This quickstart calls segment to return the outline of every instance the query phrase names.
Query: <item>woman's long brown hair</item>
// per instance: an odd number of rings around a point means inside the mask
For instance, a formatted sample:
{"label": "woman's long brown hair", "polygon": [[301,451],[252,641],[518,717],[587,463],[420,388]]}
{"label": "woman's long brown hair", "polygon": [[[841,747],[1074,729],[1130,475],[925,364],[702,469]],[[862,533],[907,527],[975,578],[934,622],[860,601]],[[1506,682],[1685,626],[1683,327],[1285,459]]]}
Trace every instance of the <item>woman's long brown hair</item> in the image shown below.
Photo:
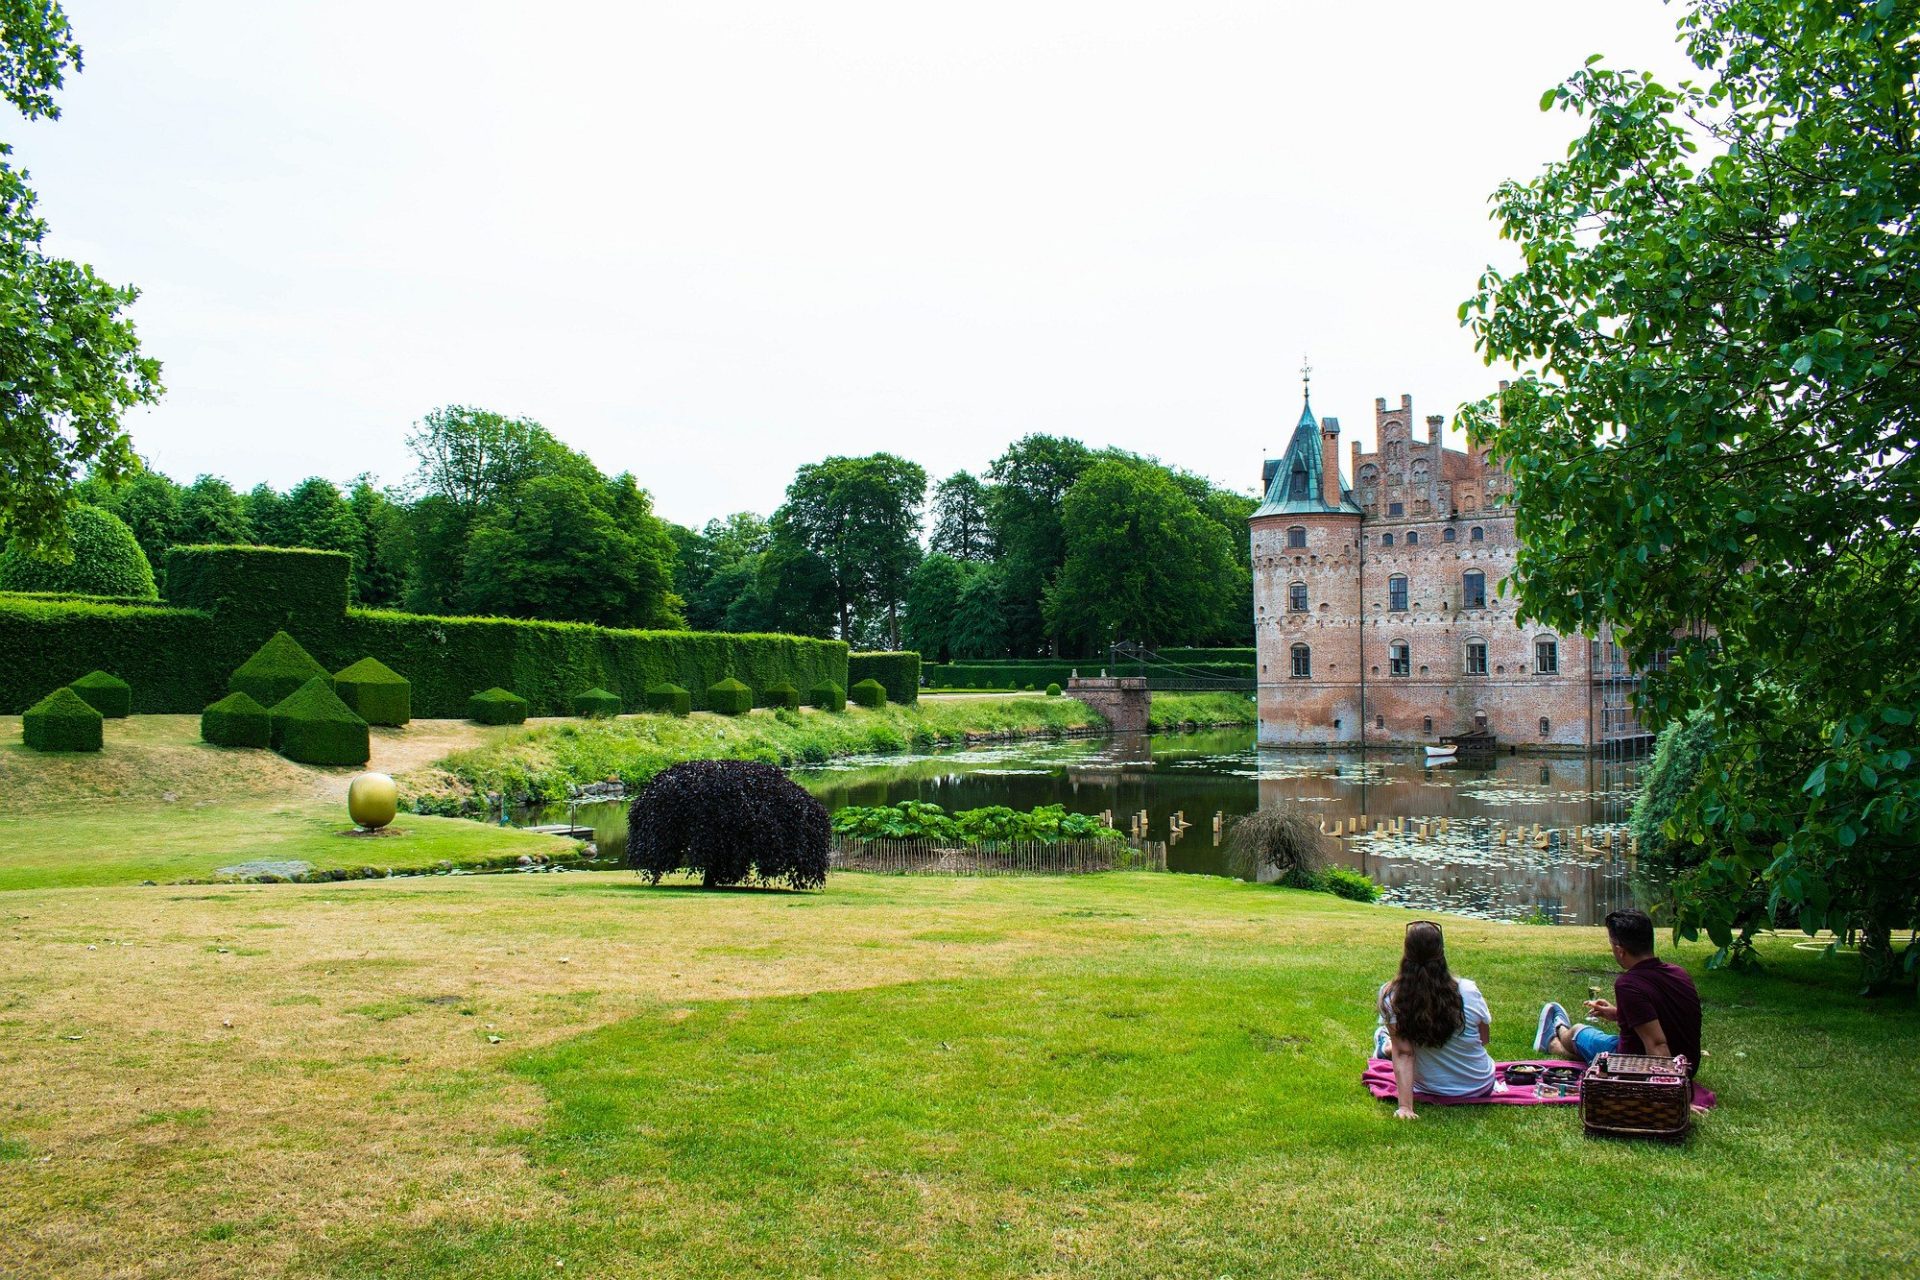
{"label": "woman's long brown hair", "polygon": [[1462,1031],[1465,1022],[1459,986],[1447,967],[1441,928],[1432,922],[1416,921],[1407,927],[1402,959],[1396,979],[1389,985],[1387,995],[1391,1002],[1395,1032],[1403,1039],[1420,1046],[1437,1047]]}

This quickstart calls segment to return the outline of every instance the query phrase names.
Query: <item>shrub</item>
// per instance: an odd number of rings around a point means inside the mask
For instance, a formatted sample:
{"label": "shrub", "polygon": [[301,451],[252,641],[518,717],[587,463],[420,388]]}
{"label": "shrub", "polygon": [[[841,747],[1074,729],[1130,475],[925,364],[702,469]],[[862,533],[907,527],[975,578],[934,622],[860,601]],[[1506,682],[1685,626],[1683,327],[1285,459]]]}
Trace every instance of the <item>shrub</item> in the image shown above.
{"label": "shrub", "polygon": [[331,675],[286,631],[278,631],[236,670],[229,679],[229,690],[246,692],[264,706],[273,707],[316,678],[331,682]]}
{"label": "shrub", "polygon": [[125,718],[131,711],[132,689],[126,682],[103,670],[95,670],[71,682],[70,687],[84,700],[107,718]]}
{"label": "shrub", "polygon": [[623,711],[620,697],[603,688],[595,687],[576,694],[573,699],[573,709],[576,715],[587,718],[615,718]]}
{"label": "shrub", "polygon": [[887,691],[878,681],[869,678],[854,684],[848,692],[849,700],[860,706],[877,709],[885,706],[888,700]]}
{"label": "shrub", "polygon": [[89,596],[131,597],[149,601],[159,598],[152,567],[129,527],[116,516],[95,506],[81,505],[68,518],[71,560],[32,554],[12,543],[0,555],[0,590],[23,592],[63,592]]}
{"label": "shrub", "polygon": [[645,705],[649,711],[666,713],[682,717],[689,716],[692,708],[691,694],[687,689],[669,682],[663,682],[646,690]]}
{"label": "shrub", "polygon": [[1321,877],[1321,885],[1328,892],[1345,899],[1369,903],[1377,901],[1382,893],[1380,887],[1368,877],[1348,868],[1335,866],[1327,868]]}
{"label": "shrub", "polygon": [[815,708],[835,712],[844,711],[848,695],[841,686],[831,681],[824,681],[812,687],[809,696],[810,704]]}
{"label": "shrub", "polygon": [[334,688],[340,699],[371,725],[404,726],[411,720],[411,683],[370,655],[343,669],[333,677]]}
{"label": "shrub", "polygon": [[1050,683],[1046,686],[1045,695],[1051,697],[1057,697],[1062,696],[1062,687],[1057,683]]}
{"label": "shrub", "polygon": [[366,763],[370,755],[368,725],[332,689],[330,678],[324,675],[314,678],[270,709],[270,733],[273,747],[288,759],[303,763],[319,765],[358,765]]}
{"label": "shrub", "polygon": [[1697,784],[1713,743],[1710,720],[1697,712],[1687,719],[1670,722],[1660,733],[1642,775],[1640,788],[1629,819],[1629,830],[1639,841],[1641,872],[1660,880],[1704,860],[1709,846],[1695,846],[1685,840],[1670,840],[1664,829]]}
{"label": "shrub", "polygon": [[848,655],[848,679],[850,684],[872,678],[881,684],[891,702],[907,705],[916,704],[922,675],[921,657],[917,652],[902,651],[898,652],[855,652]]}
{"label": "shrub", "polygon": [[1280,883],[1294,888],[1317,888],[1325,862],[1323,838],[1316,822],[1298,805],[1284,802],[1236,819],[1229,835],[1229,855],[1237,870],[1248,875],[1263,867],[1277,872]]}
{"label": "shrub", "polygon": [[208,706],[201,715],[201,734],[204,741],[216,745],[234,747],[268,747],[271,743],[271,712],[247,693],[236,691]]}
{"label": "shrub", "polygon": [[504,688],[494,687],[472,695],[468,701],[467,718],[484,724],[495,725],[521,724],[526,720],[529,708],[528,700]]}
{"label": "shrub", "polygon": [[784,880],[795,890],[823,886],[829,867],[830,824],[825,808],[774,765],[744,761],[701,760],[681,763],[657,774],[630,806],[627,863],[654,883],[678,869],[700,873],[705,887]]}
{"label": "shrub", "polygon": [[801,696],[799,690],[790,684],[782,682],[768,688],[761,694],[764,706],[791,710],[798,709],[801,704]]}
{"label": "shrub", "polygon": [[741,681],[728,677],[710,686],[706,694],[708,709],[718,714],[730,716],[744,714],[753,710],[753,690]]}
{"label": "shrub", "polygon": [[50,693],[23,714],[22,721],[24,743],[27,747],[44,752],[88,752],[102,750],[104,716],[71,688],[63,686]]}

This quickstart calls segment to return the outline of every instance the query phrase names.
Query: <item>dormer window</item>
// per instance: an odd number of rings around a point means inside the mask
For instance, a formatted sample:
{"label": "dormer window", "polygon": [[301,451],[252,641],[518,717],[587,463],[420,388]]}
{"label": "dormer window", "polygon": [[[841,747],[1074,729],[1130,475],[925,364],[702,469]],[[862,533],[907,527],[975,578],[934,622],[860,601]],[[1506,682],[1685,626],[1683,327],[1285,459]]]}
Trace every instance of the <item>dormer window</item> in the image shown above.
{"label": "dormer window", "polygon": [[1303,461],[1296,461],[1295,465],[1290,474],[1289,485],[1289,499],[1306,499],[1309,495],[1309,478]]}

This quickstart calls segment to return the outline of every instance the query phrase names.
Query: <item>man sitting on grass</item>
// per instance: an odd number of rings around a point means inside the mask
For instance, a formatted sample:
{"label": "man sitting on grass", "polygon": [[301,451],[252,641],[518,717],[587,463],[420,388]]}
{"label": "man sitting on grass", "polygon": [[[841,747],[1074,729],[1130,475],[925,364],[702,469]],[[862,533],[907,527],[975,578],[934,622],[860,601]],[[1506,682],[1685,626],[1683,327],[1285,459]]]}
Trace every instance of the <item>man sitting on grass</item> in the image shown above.
{"label": "man sitting on grass", "polygon": [[1694,983],[1684,968],[1656,959],[1653,922],[1646,913],[1635,908],[1611,911],[1605,920],[1614,958],[1623,971],[1615,980],[1615,1002],[1589,998],[1585,1005],[1590,1016],[1618,1024],[1618,1034],[1591,1025],[1573,1026],[1563,1006],[1550,1000],[1542,1009],[1533,1049],[1589,1063],[1602,1053],[1617,1052],[1626,1055],[1685,1056],[1689,1076],[1697,1070],[1701,1056],[1701,1005]]}

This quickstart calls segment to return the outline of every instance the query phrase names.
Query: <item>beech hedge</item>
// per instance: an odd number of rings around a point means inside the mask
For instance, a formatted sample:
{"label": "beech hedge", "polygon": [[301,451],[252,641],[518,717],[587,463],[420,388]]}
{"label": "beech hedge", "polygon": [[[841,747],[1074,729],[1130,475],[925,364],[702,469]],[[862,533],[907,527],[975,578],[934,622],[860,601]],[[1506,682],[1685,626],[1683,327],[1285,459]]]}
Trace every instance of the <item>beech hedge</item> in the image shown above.
{"label": "beech hedge", "polygon": [[922,669],[921,657],[916,651],[893,652],[855,652],[849,654],[847,678],[850,688],[862,680],[873,679],[884,688],[889,702],[910,705],[916,704],[921,681]]}

